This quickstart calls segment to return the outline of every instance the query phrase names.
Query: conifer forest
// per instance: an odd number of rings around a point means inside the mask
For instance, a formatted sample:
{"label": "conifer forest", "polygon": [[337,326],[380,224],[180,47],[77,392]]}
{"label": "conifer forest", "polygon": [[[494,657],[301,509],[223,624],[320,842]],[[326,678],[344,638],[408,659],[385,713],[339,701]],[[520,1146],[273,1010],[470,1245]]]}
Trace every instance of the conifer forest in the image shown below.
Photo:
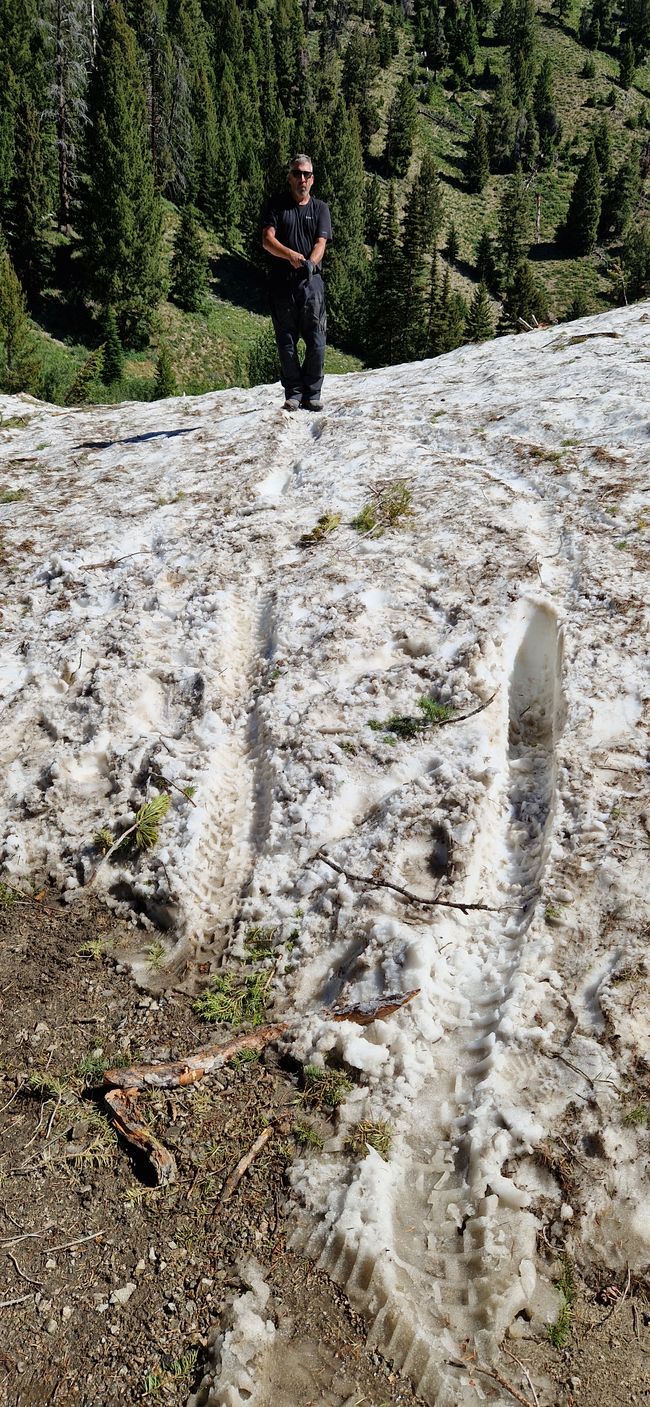
{"label": "conifer forest", "polygon": [[330,372],[438,356],[462,344],[603,310],[650,295],[650,0],[21,0],[0,0],[0,391],[25,392],[62,404],[142,399],[275,380],[275,347],[266,313],[260,216],[266,196],[285,183],[287,162],[295,151],[309,152],[316,172],[313,193],[330,204],[334,236],[326,261]]}

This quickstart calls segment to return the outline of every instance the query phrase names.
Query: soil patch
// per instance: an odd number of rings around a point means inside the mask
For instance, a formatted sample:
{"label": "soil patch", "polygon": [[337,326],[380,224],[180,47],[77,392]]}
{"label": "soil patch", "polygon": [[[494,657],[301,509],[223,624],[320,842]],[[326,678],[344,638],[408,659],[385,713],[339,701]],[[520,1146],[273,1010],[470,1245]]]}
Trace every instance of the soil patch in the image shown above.
{"label": "soil patch", "polygon": [[[419,1400],[403,1377],[366,1344],[364,1327],[337,1286],[287,1246],[291,1205],[285,1171],[296,1150],[298,1075],[284,1069],[273,1049],[252,1060],[241,1057],[188,1090],[155,1091],[142,1099],[148,1121],[176,1158],[179,1180],[165,1189],[147,1185],[146,1169],[134,1163],[106,1120],[100,1093],[103,1069],[120,1064],[176,1058],[213,1041],[215,1032],[194,1011],[192,998],[180,991],[161,993],[155,944],[151,944],[151,991],[135,986],[124,959],[134,946],[134,929],[85,899],[68,908],[46,892],[40,901],[3,907],[0,913],[0,994],[3,1006],[0,1057],[0,1324],[0,1403],[5,1407],[28,1407],[183,1402],[194,1392],[204,1401],[215,1370],[215,1339],[230,1326],[232,1302],[246,1289],[245,1264],[254,1256],[271,1291],[266,1313],[278,1326],[282,1352],[271,1360],[262,1395],[267,1407],[306,1407],[317,1402],[336,1407],[414,1407]],[[634,1287],[583,1284],[575,1271],[575,1304],[565,1346],[523,1338],[510,1345],[536,1386],[540,1407],[601,1407],[602,1401],[641,1403],[648,1401],[649,1306]],[[499,1372],[518,1389],[519,1399],[485,1376],[476,1379],[488,1402],[535,1401],[522,1367],[504,1354]],[[225,1206],[219,1201],[224,1181],[269,1121],[275,1133]]]}

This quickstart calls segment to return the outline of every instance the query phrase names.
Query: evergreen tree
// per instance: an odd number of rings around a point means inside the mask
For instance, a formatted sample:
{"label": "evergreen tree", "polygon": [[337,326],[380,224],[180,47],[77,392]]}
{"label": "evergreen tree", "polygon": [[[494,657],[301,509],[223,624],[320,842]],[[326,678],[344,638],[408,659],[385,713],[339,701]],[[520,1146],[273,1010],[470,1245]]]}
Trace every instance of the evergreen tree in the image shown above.
{"label": "evergreen tree", "polygon": [[506,45],[510,44],[513,34],[515,19],[515,0],[502,0],[497,20],[495,26],[495,33],[498,43],[502,45]]}
{"label": "evergreen tree", "polygon": [[417,100],[411,83],[408,77],[404,76],[398,87],[389,112],[387,132],[384,150],[384,160],[388,174],[392,176],[405,176],[412,154],[417,121]]}
{"label": "evergreen tree", "polygon": [[16,135],[15,172],[10,194],[10,204],[7,216],[7,232],[15,268],[23,287],[30,298],[34,297],[42,285],[47,263],[47,249],[45,238],[51,205],[51,186],[46,173],[46,162],[41,121],[34,107],[29,102],[21,104],[16,114],[15,131]]}
{"label": "evergreen tree", "polygon": [[124,356],[117,325],[114,309],[110,307],[106,311],[103,321],[103,345],[104,351],[103,360],[102,379],[105,385],[109,386],[121,379],[124,362]]}
{"label": "evergreen tree", "polygon": [[507,184],[500,202],[498,244],[500,258],[506,277],[510,274],[526,255],[532,235],[532,224],[529,199],[519,165]]}
{"label": "evergreen tree", "polygon": [[378,176],[374,175],[366,180],[365,195],[364,232],[365,243],[371,246],[376,245],[381,230],[382,218],[382,208],[381,185]]}
{"label": "evergreen tree", "polygon": [[603,237],[618,238],[623,235],[634,215],[640,192],[640,168],[637,151],[634,151],[620,166],[615,175],[608,184],[603,198],[599,231]]}
{"label": "evergreen tree", "polygon": [[360,301],[363,295],[363,280],[365,261],[364,246],[364,168],[358,119],[354,109],[348,114],[344,99],[340,96],[330,122],[317,192],[329,203],[333,227],[338,233],[328,254],[327,274],[328,284],[328,316],[333,333],[341,338],[357,341],[362,315]]}
{"label": "evergreen tree", "polygon": [[156,373],[154,387],[154,399],[165,399],[176,395],[178,390],[170,354],[166,344],[161,344],[156,365]]}
{"label": "evergreen tree", "polygon": [[402,233],[401,285],[402,303],[402,323],[399,344],[399,360],[404,361],[417,360],[424,354],[425,344],[424,311],[424,253],[426,238],[422,215],[422,207],[418,197],[418,184],[416,180],[408,195],[405,208]]}
{"label": "evergreen tree", "polygon": [[646,221],[637,225],[628,231],[623,244],[622,262],[627,284],[627,297],[631,299],[642,299],[650,296],[650,224]]}
{"label": "evergreen tree", "polygon": [[439,176],[433,158],[429,153],[425,153],[421,163],[418,186],[418,199],[420,208],[423,243],[423,252],[427,253],[436,246],[444,215],[444,204]]}
{"label": "evergreen tree", "polygon": [[449,264],[454,264],[457,260],[459,249],[459,242],[455,222],[452,220],[449,225],[447,233],[445,245],[443,251]]}
{"label": "evergreen tree", "polygon": [[548,317],[548,301],[545,287],[536,276],[527,260],[521,260],[516,267],[508,284],[502,312],[497,331],[501,333],[522,330],[520,318],[531,325],[536,321],[545,321]]}
{"label": "evergreen tree", "polygon": [[206,257],[202,237],[191,207],[185,206],[182,211],[174,242],[174,246],[171,264],[171,293],[175,302],[186,311],[197,312],[203,305],[207,288],[207,274]]}
{"label": "evergreen tree", "polygon": [[87,116],[86,97],[88,78],[93,56],[91,14],[86,0],[51,0],[47,7],[54,63],[50,97],[56,125],[56,149],[58,173],[58,224],[61,231],[70,233],[74,200],[79,180],[84,127]]}
{"label": "evergreen tree", "polygon": [[628,90],[632,83],[636,64],[636,57],[634,47],[629,38],[626,38],[621,41],[619,52],[619,79],[621,86],[624,90]]}
{"label": "evergreen tree", "polygon": [[98,36],[97,60],[90,91],[90,115],[86,179],[82,205],[82,241],[90,291],[103,306],[114,306],[122,336],[131,344],[142,344],[147,334],[161,289],[160,258],[161,228],[161,207],[155,192],[153,171],[147,138],[146,108],[135,38],[127,23],[120,0],[111,0],[104,10]]}
{"label": "evergreen tree", "polygon": [[513,89],[510,77],[508,73],[499,79],[489,111],[488,135],[491,169],[496,172],[506,171],[511,168],[517,123],[517,115],[513,99]]}
{"label": "evergreen tree", "polygon": [[231,246],[236,243],[240,210],[237,164],[228,126],[224,121],[218,128],[215,165],[212,173],[211,214],[215,229],[226,246]]}
{"label": "evergreen tree", "polygon": [[581,165],[573,187],[566,219],[561,232],[561,239],[571,253],[578,256],[590,253],[595,248],[601,212],[601,180],[595,150],[592,142]]}
{"label": "evergreen tree", "polygon": [[36,389],[39,369],[34,340],[27,315],[25,298],[8,252],[0,248],[0,390],[11,394],[23,391],[31,392]]}
{"label": "evergreen tree", "polygon": [[606,183],[610,180],[612,173],[612,139],[610,123],[604,115],[591,129],[591,137],[602,183]]}
{"label": "evergreen tree", "polygon": [[467,150],[467,174],[468,188],[471,192],[478,193],[482,192],[488,180],[489,174],[489,153],[486,122],[480,109],[475,119],[472,136]]}
{"label": "evergreen tree", "polygon": [[494,326],[488,294],[485,284],[481,282],[475,290],[470,305],[465,330],[465,337],[468,342],[480,342],[494,337]]}
{"label": "evergreen tree", "polygon": [[497,265],[493,241],[486,228],[483,227],[476,249],[476,271],[479,280],[487,286],[490,290],[494,291],[497,285],[498,276]]}
{"label": "evergreen tree", "polygon": [[78,369],[71,384],[65,394],[63,403],[68,406],[87,404],[95,399],[98,388],[98,384],[103,378],[104,347],[102,345],[90,353]]}
{"label": "evergreen tree", "polygon": [[531,91],[535,69],[535,65],[538,36],[538,25],[535,4],[535,0],[516,0],[512,32],[508,41],[510,66],[516,98],[522,105],[526,102]]}
{"label": "evergreen tree", "polygon": [[143,72],[148,120],[148,141],[157,189],[162,190],[175,181],[174,156],[170,139],[170,127],[173,114],[175,120],[173,87],[175,66],[171,41],[166,29],[166,0],[129,0],[127,17],[136,35],[139,49],[145,60]]}
{"label": "evergreen tree", "polygon": [[403,313],[402,300],[402,261],[394,184],[390,182],[385,214],[372,271],[372,281],[370,293],[368,325],[366,335],[370,365],[392,365],[398,360]]}
{"label": "evergreen tree", "polygon": [[552,63],[549,55],[545,55],[534,85],[533,106],[539,137],[539,146],[541,158],[544,165],[549,165],[555,151],[561,140],[562,130],[555,103]]}
{"label": "evergreen tree", "polygon": [[445,68],[449,55],[449,48],[446,37],[443,14],[437,6],[431,6],[425,32],[423,48],[425,61],[429,69],[433,72],[434,78]]}

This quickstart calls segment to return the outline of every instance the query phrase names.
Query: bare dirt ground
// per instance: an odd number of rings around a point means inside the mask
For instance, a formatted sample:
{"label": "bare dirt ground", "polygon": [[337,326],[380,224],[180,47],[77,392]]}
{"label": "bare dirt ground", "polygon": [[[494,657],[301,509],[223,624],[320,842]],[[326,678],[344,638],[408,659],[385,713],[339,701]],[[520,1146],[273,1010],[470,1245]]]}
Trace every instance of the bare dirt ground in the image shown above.
{"label": "bare dirt ground", "polygon": [[[0,996],[3,1007],[0,1060],[0,1402],[5,1407],[46,1407],[50,1403],[105,1407],[110,1403],[185,1402],[209,1373],[215,1332],[229,1323],[229,1305],[242,1289],[242,1267],[253,1254],[272,1292],[266,1314],[283,1329],[283,1348],[259,1398],[272,1406],[409,1407],[418,1402],[407,1381],[366,1344],[363,1325],[336,1286],[287,1246],[292,1208],[285,1171],[294,1153],[298,1076],[269,1051],[258,1061],[236,1061],[190,1090],[159,1091],[148,1096],[146,1117],[177,1159],[179,1181],[166,1188],[155,1188],[116,1137],[102,1112],[102,1070],[115,1064],[176,1057],[209,1043],[215,1032],[194,1013],[192,999],[180,991],[156,992],[155,957],[151,967],[152,993],[136,987],[122,958],[133,947],[133,929],[82,899],[69,909],[45,891],[38,900],[6,904],[0,912]],[[477,1400],[574,1407],[650,1402],[650,1312],[637,1284],[583,1283],[577,1266],[573,1271],[576,1300],[564,1348],[524,1336],[506,1343],[498,1380],[476,1373]],[[275,1134],[225,1206],[219,1198],[226,1177],[269,1121]]]}

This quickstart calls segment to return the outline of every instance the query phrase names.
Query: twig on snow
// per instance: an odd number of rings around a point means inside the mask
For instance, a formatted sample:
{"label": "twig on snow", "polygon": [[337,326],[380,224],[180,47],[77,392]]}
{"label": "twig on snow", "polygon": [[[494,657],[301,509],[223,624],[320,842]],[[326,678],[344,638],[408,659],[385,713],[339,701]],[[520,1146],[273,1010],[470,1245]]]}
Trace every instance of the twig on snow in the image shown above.
{"label": "twig on snow", "polygon": [[523,1373],[530,1389],[535,1407],[539,1407],[539,1400],[533,1382],[527,1367],[502,1343],[502,1351],[506,1353],[519,1367]]}
{"label": "twig on snow", "polygon": [[242,1157],[233,1171],[229,1176],[225,1183],[220,1197],[220,1201],[222,1205],[230,1199],[248,1168],[272,1136],[273,1132],[273,1125],[267,1125],[247,1153]]}
{"label": "twig on snow", "polygon": [[507,1380],[495,1369],[474,1365],[473,1370],[491,1378],[495,1381],[503,1388],[510,1393],[513,1398],[524,1407],[534,1407],[534,1403],[531,1403],[531,1399],[525,1396]]}
{"label": "twig on snow", "polygon": [[377,879],[372,876],[358,875],[346,870],[327,856],[324,852],[319,850],[313,858],[320,860],[336,872],[344,876],[348,882],[355,882],[364,884],[372,888],[383,888],[389,890],[410,903],[424,907],[441,907],[457,909],[464,913],[471,911],[498,912],[493,907],[484,904],[461,901],[444,900],[438,897],[430,898],[418,896],[400,886],[394,884],[389,881]]}

